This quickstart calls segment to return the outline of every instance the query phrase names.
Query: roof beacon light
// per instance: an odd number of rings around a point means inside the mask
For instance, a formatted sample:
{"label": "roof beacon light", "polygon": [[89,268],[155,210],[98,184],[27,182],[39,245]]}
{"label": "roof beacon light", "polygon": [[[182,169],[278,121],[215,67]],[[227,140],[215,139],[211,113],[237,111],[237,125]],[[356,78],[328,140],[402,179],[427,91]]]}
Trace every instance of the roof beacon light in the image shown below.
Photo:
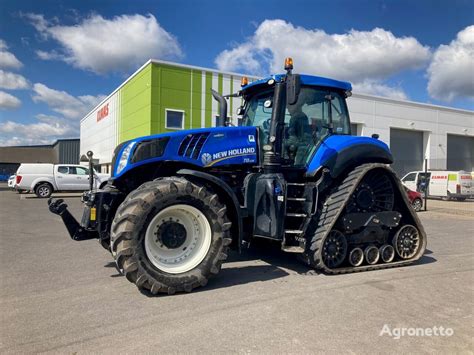
{"label": "roof beacon light", "polygon": [[287,57],[285,60],[285,65],[284,69],[287,70],[292,70],[293,68],[293,59],[291,57]]}
{"label": "roof beacon light", "polygon": [[245,76],[241,78],[241,87],[248,85],[249,82],[247,76],[246,78]]}

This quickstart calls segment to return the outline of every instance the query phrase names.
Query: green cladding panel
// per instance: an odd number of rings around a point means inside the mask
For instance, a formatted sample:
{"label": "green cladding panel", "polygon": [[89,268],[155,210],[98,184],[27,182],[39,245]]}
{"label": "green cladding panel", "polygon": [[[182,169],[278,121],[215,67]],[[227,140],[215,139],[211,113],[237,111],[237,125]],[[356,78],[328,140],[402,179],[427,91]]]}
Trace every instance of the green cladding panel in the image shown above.
{"label": "green cladding panel", "polygon": [[192,70],[192,82],[191,105],[191,111],[190,122],[191,128],[201,128],[202,106],[202,71],[198,70]]}
{"label": "green cladding panel", "polygon": [[[142,136],[176,130],[166,128],[166,110],[176,110],[184,112],[184,129],[189,129],[205,127],[211,127],[213,123],[213,99],[211,93],[212,87],[221,94],[228,94],[224,90],[233,92],[235,77],[196,68],[192,68],[157,62],[151,62],[129,79],[119,90],[118,95],[120,111],[118,115],[118,137],[120,142]],[[234,108],[232,98],[229,103],[230,116]],[[214,104],[214,112],[219,106]]]}
{"label": "green cladding panel", "polygon": [[141,136],[150,134],[151,124],[150,125],[151,105],[150,99],[151,95],[151,65],[148,65],[128,82],[120,89],[120,104],[119,131],[119,141],[121,142]]}
{"label": "green cladding panel", "polygon": [[154,134],[162,132],[173,131],[165,127],[166,109],[173,110],[180,110],[184,111],[184,129],[191,128],[190,124],[191,110],[191,69],[175,67],[161,64],[153,64],[153,78],[157,78],[158,85],[153,84],[152,97],[153,106],[152,115],[152,133]]}

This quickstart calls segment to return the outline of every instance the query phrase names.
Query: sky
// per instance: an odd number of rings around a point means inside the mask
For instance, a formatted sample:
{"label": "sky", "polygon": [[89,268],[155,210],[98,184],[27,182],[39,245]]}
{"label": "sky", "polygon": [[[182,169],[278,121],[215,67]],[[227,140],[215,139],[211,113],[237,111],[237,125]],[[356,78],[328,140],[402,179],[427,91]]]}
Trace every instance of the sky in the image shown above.
{"label": "sky", "polygon": [[0,0],[0,146],[53,143],[56,139],[79,137],[79,120],[150,58],[261,76],[283,71],[283,59],[289,55],[295,60],[295,72],[324,76],[352,82],[354,92],[474,110],[474,2],[470,0],[391,1],[385,0],[321,0],[261,1],[168,0],[164,1],[78,0],[10,1]]}

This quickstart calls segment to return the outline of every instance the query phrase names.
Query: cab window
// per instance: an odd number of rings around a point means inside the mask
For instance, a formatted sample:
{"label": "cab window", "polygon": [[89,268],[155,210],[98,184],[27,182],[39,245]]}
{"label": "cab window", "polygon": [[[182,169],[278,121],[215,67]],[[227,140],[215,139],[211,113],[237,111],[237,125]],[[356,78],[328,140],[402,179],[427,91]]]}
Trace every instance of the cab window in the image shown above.
{"label": "cab window", "polygon": [[416,177],[417,173],[411,173],[409,174],[403,178],[403,181],[406,182],[413,181],[413,183],[416,179]]}
{"label": "cab window", "polygon": [[58,172],[62,174],[68,174],[69,172],[69,171],[68,167],[64,166],[59,166],[58,168]]}
{"label": "cab window", "polygon": [[76,167],[74,168],[75,170],[75,174],[78,175],[88,175],[88,169],[80,167]]}

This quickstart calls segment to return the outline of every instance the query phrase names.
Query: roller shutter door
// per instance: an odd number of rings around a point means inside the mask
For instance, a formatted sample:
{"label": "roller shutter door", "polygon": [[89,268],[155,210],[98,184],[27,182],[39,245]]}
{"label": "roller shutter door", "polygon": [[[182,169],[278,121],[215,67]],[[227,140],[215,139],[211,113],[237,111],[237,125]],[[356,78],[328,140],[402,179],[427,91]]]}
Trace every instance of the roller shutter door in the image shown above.
{"label": "roller shutter door", "polygon": [[411,171],[423,170],[424,153],[423,144],[423,131],[405,130],[390,128],[390,146],[394,159],[394,163],[392,166],[400,177]]}
{"label": "roller shutter door", "polygon": [[456,171],[458,170],[473,171],[474,163],[474,137],[447,134],[447,170],[451,170]]}

